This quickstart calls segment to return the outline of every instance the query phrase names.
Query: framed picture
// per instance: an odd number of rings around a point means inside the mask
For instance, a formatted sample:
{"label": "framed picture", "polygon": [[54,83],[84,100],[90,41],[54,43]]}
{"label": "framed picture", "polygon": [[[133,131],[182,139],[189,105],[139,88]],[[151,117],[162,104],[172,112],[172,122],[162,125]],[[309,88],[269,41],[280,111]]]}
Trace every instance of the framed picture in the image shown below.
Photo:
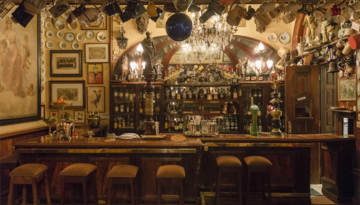
{"label": "framed picture", "polygon": [[78,111],[75,110],[74,113],[74,122],[77,124],[85,124],[86,120],[85,122],[85,112],[84,110]]}
{"label": "framed picture", "polygon": [[88,64],[88,84],[102,84],[103,82],[103,64],[99,63],[101,64]]}
{"label": "framed picture", "polygon": [[88,63],[105,63],[109,62],[109,44],[106,44],[97,43],[93,44],[85,44],[85,62]]}
{"label": "framed picture", "polygon": [[45,105],[41,105],[41,119],[44,119],[45,117]]}
{"label": "framed picture", "polygon": [[49,117],[55,118],[57,120],[53,123],[56,124],[59,122],[59,112],[57,111],[49,111]]}
{"label": "framed picture", "polygon": [[107,15],[101,15],[100,13],[98,20],[93,22],[89,25],[86,27],[81,26],[81,29],[84,30],[107,30]]}
{"label": "framed picture", "polygon": [[67,108],[80,109],[86,108],[85,107],[85,81],[49,81],[49,102],[50,108],[52,108],[51,104],[53,101],[57,101],[58,98],[62,98],[62,99],[71,103],[73,103],[72,105]]}
{"label": "framed picture", "polygon": [[223,53],[223,62],[231,62],[230,58],[228,56],[224,51]]}
{"label": "framed picture", "polygon": [[40,37],[41,33],[40,28],[40,15],[32,19],[25,28],[18,24],[16,24],[11,20],[12,14],[18,6],[14,6],[0,21],[1,32],[0,37],[0,69],[1,73],[0,80],[0,126],[5,125],[39,120],[41,117],[41,107],[40,62],[40,44],[41,40]]}
{"label": "framed picture", "polygon": [[341,79],[340,77],[339,81],[338,94],[339,101],[356,101],[356,78]]}
{"label": "framed picture", "polygon": [[87,89],[87,106],[88,112],[93,112],[91,111],[97,112],[101,112],[101,113],[105,112],[105,86],[88,86]]}
{"label": "framed picture", "polygon": [[80,50],[50,50],[50,77],[81,77],[83,76],[82,71],[82,51]]}
{"label": "framed picture", "polygon": [[217,59],[220,59],[221,57],[221,50],[220,49],[216,49],[215,52],[215,57],[213,58]]}

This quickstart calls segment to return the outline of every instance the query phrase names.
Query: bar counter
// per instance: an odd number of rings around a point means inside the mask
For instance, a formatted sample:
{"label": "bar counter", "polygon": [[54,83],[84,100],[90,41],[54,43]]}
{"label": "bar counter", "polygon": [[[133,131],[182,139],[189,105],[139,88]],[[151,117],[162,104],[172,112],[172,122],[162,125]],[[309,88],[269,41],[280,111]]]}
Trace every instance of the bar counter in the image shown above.
{"label": "bar counter", "polygon": [[[329,171],[331,176],[323,176],[329,178],[324,184],[323,192],[329,191],[328,195],[334,195],[339,202],[346,201],[352,194],[353,186],[351,186],[352,176],[351,172],[356,138],[352,136],[341,136],[332,134],[285,135],[281,139],[264,135],[256,137],[250,135],[232,134],[220,135],[216,137],[186,137],[186,140],[180,142],[172,141],[170,136],[174,134],[167,134],[162,140],[146,140],[142,139],[124,140],[118,139],[114,142],[104,142],[105,138],[96,138],[91,139],[85,138],[69,141],[44,140],[43,142],[38,138],[22,141],[15,144],[15,152],[19,153],[23,163],[36,162],[46,164],[49,168],[49,174],[51,178],[51,186],[52,198],[60,198],[60,179],[59,172],[67,166],[73,163],[82,162],[95,164],[98,168],[97,177],[98,197],[105,199],[106,193],[106,173],[114,166],[118,164],[132,164],[139,167],[138,179],[139,185],[140,203],[156,203],[156,173],[159,166],[169,164],[177,164],[185,167],[186,173],[186,178],[184,182],[185,192],[185,202],[191,204],[200,203],[200,192],[214,190],[216,175],[216,156],[229,155],[235,156],[242,160],[246,156],[256,155],[268,158],[273,164],[271,176],[272,190],[275,204],[289,203],[294,204],[310,204],[310,153],[314,143],[322,143],[322,147],[333,151],[330,158],[335,156],[338,164],[332,163],[329,168],[341,173],[341,177]],[[164,190],[166,200],[171,200],[178,192],[177,187]],[[125,187],[118,190],[117,196],[122,199],[128,192]],[[231,185],[234,180],[231,176],[223,179],[223,183]],[[252,187],[259,186],[256,176]]]}

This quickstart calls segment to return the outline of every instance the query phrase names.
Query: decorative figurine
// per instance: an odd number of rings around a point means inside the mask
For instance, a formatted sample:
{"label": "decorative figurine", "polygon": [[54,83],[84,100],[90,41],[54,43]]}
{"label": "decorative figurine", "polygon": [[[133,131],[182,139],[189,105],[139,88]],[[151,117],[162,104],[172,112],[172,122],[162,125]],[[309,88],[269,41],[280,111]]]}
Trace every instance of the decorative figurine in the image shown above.
{"label": "decorative figurine", "polygon": [[335,28],[335,26],[339,25],[335,22],[334,22],[332,18],[330,19],[332,20],[328,21],[326,31],[327,29],[328,37],[328,38],[330,42],[334,42],[336,40],[335,38],[336,36],[334,32]]}
{"label": "decorative figurine", "polygon": [[149,22],[149,17],[147,13],[143,13],[140,17],[136,19],[137,29],[138,30],[140,34],[142,34],[146,31],[147,31],[148,26]]}
{"label": "decorative figurine", "polygon": [[324,19],[321,23],[321,31],[320,35],[321,43],[323,44],[327,44],[329,41],[327,30],[327,23],[329,23],[325,20]]}
{"label": "decorative figurine", "polygon": [[145,62],[146,62],[146,68],[144,69],[148,68],[152,69],[152,64],[153,66],[152,60],[155,53],[155,46],[154,46],[152,38],[150,36],[150,32],[146,32],[146,36],[148,36],[143,40],[142,45],[142,46],[144,50],[142,54]]}
{"label": "decorative figurine", "polygon": [[317,26],[316,25],[316,21],[314,16],[312,15],[306,15],[306,16],[303,23],[301,24],[306,25],[307,30],[306,31],[306,37],[311,37],[311,40],[314,40],[315,38],[315,30]]}
{"label": "decorative figurine", "polygon": [[279,69],[283,72],[285,71],[285,67],[289,65],[290,65],[290,61],[291,53],[290,49],[286,48],[287,47],[283,47],[279,49],[278,52],[277,52],[281,59],[279,60],[275,66],[275,67]]}
{"label": "decorative figurine", "polygon": [[303,55],[305,44],[302,40],[302,37],[300,37],[300,41],[297,45],[296,48],[299,56],[302,55]]}

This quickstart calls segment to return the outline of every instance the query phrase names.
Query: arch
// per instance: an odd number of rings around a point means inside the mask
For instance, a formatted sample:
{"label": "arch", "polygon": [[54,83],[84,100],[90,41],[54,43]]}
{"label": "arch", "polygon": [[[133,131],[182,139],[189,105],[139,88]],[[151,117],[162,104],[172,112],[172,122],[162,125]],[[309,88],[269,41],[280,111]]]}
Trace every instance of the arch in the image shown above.
{"label": "arch", "polygon": [[300,42],[300,37],[303,37],[304,40],[305,32],[306,32],[305,27],[306,26],[301,23],[303,22],[306,15],[304,14],[300,14],[300,17],[296,19],[293,32],[292,43],[292,49],[295,50],[298,42]]}

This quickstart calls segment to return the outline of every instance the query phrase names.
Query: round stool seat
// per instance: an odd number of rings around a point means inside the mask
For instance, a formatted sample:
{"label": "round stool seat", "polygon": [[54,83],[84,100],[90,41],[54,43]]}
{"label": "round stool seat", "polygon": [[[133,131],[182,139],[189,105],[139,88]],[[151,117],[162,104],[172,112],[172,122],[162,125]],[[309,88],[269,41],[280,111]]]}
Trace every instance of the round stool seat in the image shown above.
{"label": "round stool seat", "polygon": [[157,173],[157,178],[185,178],[185,171],[183,167],[178,165],[166,165],[159,167]]}
{"label": "round stool seat", "polygon": [[18,167],[12,170],[9,174],[10,177],[34,177],[42,173],[48,169],[49,168],[45,165],[41,164],[29,163],[31,164],[25,164]]}
{"label": "round stool seat", "polygon": [[60,174],[62,176],[87,176],[91,173],[97,169],[98,168],[94,165],[85,163],[76,163],[71,165],[70,165],[61,171]]}
{"label": "round stool seat", "polygon": [[269,160],[264,157],[258,156],[251,156],[244,158],[244,162],[248,165],[246,166],[253,167],[265,167],[272,166],[272,164]]}
{"label": "round stool seat", "polygon": [[108,172],[107,177],[111,177],[128,178],[135,178],[137,174],[139,168],[137,166],[129,165],[116,165]]}
{"label": "round stool seat", "polygon": [[242,164],[238,158],[234,156],[220,156],[216,158],[216,160],[217,166],[222,167],[222,166],[231,167],[235,166],[237,167],[241,167],[242,165]]}

